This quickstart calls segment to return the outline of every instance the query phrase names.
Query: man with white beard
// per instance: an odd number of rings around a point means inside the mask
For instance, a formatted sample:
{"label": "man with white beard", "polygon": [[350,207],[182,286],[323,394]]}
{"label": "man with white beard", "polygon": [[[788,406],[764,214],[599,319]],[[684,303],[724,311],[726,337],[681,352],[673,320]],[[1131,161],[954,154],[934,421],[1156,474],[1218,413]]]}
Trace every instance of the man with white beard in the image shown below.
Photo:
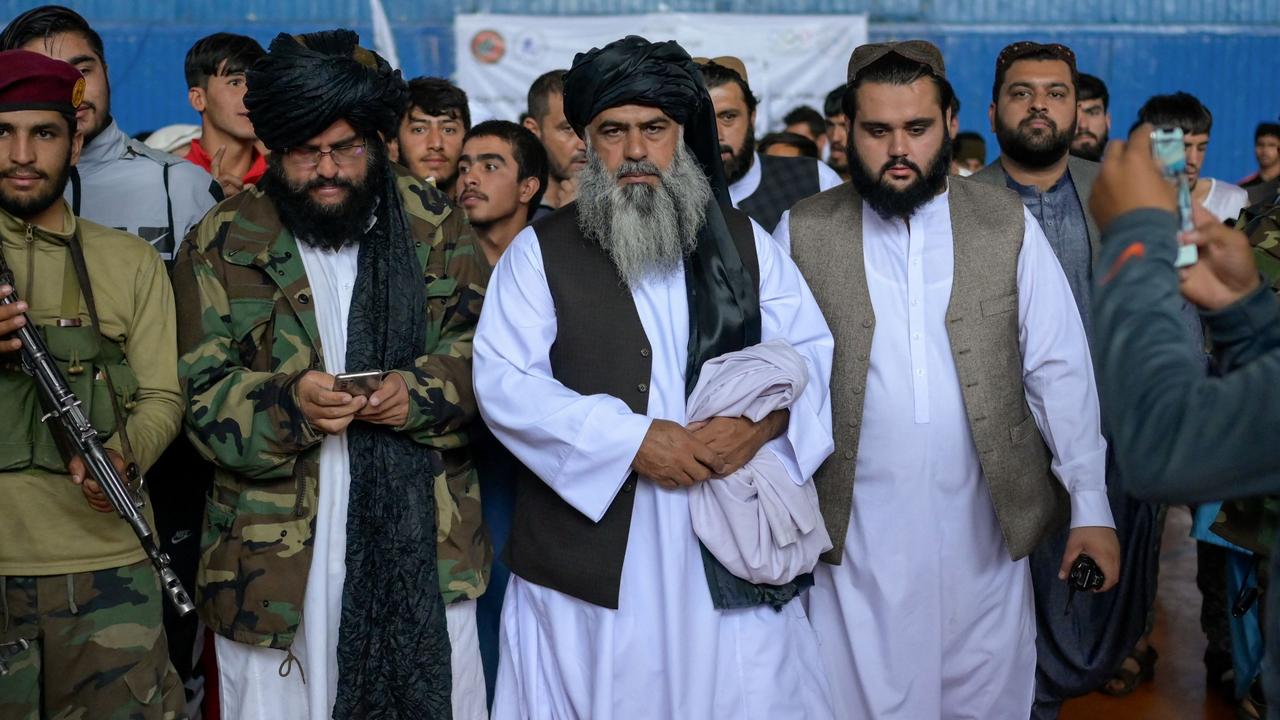
{"label": "man with white beard", "polygon": [[[506,595],[494,718],[832,717],[833,712],[813,633],[796,595],[812,581],[805,575],[783,586],[756,586],[734,577],[702,550],[691,526],[687,487],[738,469],[762,447],[776,453],[797,483],[805,482],[832,449],[827,398],[831,335],[798,271],[759,226],[731,207],[716,142],[713,107],[696,66],[679,46],[631,36],[577,57],[565,80],[565,115],[588,144],[589,164],[579,175],[578,199],[519,234],[494,270],[476,338],[474,380],[482,415],[495,434],[531,471],[521,482],[506,560],[514,575]],[[741,417],[685,426],[685,401],[705,360],[773,338],[787,341],[806,359],[810,384],[792,408],[754,423]]]}

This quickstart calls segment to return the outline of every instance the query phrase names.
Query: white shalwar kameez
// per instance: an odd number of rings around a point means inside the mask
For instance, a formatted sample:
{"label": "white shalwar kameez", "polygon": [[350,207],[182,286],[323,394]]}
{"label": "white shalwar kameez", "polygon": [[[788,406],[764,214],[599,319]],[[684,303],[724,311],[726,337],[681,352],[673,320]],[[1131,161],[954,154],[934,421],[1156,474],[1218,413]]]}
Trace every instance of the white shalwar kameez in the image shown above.
{"label": "white shalwar kameez", "polygon": [[[347,506],[351,477],[346,433],[324,436],[320,449],[317,517],[312,559],[303,602],[303,618],[291,649],[296,661],[291,661],[284,651],[241,644],[221,636],[214,637],[218,663],[221,712],[224,717],[239,720],[330,720],[338,683],[337,649],[345,568]],[[348,315],[357,273],[358,244],[349,245],[335,252],[297,243],[311,289],[326,371],[331,374],[344,373]],[[485,688],[479,656],[475,620],[475,600],[446,607],[452,653],[454,718],[472,720],[485,717]]]}
{"label": "white shalwar kameez", "polygon": [[[816,639],[798,598],[778,612],[767,606],[724,611],[713,609],[685,490],[666,490],[643,478],[637,484],[617,610],[600,607],[513,576],[504,600],[499,671],[493,717],[608,720],[750,718],[832,718],[829,690],[819,658]],[[621,400],[606,395],[579,396],[552,378],[548,354],[558,328],[535,231],[525,228],[502,257],[491,279],[475,343],[474,376],[481,412],[497,437],[523,462],[577,509],[598,522],[631,471],[631,463],[653,418],[685,423],[685,367],[688,336],[688,312],[683,270],[647,281],[631,292],[653,353],[647,415],[633,414]],[[791,412],[789,431],[770,444],[797,481],[807,480],[831,450],[827,388],[832,348],[829,330],[797,269],[759,226],[754,226],[760,269],[762,339],[785,338],[807,361],[812,382]]]}
{"label": "white shalwar kameez", "polygon": [[[863,203],[864,270],[876,319],[866,386],[850,521],[840,566],[819,563],[808,607],[842,718],[904,720],[960,719],[1026,720],[1034,695],[1036,621],[1027,560],[1010,561],[972,439],[945,323],[953,279],[953,240],[947,192],[920,208],[908,223],[884,219]],[[1071,494],[1072,527],[1113,525],[1105,489],[1105,452],[1091,362],[1083,329],[1068,283],[1036,220],[1024,210],[1025,232],[1017,267],[1019,330],[1027,403],[1053,456],[1052,469]],[[776,240],[790,248],[788,215],[780,223]],[[835,378],[833,382],[861,382],[863,378]],[[839,238],[831,238],[833,251],[842,246]]]}

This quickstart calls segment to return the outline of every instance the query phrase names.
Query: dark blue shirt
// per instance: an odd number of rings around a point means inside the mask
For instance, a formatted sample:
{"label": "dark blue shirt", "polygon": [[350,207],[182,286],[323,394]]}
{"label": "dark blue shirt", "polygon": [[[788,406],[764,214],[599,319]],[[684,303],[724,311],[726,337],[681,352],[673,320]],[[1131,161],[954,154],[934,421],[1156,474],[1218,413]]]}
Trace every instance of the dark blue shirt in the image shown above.
{"label": "dark blue shirt", "polygon": [[1048,191],[1043,192],[1034,186],[1022,185],[1006,174],[1006,185],[1019,194],[1024,205],[1038,221],[1066,276],[1084,326],[1086,337],[1092,340],[1092,324],[1089,311],[1092,286],[1092,253],[1085,214],[1069,172],[1065,173]]}

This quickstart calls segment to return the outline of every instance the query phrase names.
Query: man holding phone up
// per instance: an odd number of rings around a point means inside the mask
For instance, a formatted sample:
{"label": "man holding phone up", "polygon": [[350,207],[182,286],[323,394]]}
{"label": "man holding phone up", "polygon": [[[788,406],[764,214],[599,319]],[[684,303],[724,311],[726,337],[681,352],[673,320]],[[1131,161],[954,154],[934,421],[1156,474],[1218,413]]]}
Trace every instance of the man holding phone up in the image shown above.
{"label": "man holding phone up", "polygon": [[201,617],[215,631],[223,714],[244,720],[349,717],[441,717],[484,717],[485,692],[475,627],[475,601],[486,585],[490,550],[481,526],[477,479],[465,454],[465,428],[477,415],[471,382],[471,343],[488,274],[471,229],[441,192],[389,164],[384,139],[391,136],[408,100],[403,78],[348,30],[276,37],[266,57],[250,68],[245,103],[260,139],[271,149],[266,173],[258,185],[218,205],[194,231],[175,270],[188,434],[199,451],[218,466],[206,511],[198,586]]}

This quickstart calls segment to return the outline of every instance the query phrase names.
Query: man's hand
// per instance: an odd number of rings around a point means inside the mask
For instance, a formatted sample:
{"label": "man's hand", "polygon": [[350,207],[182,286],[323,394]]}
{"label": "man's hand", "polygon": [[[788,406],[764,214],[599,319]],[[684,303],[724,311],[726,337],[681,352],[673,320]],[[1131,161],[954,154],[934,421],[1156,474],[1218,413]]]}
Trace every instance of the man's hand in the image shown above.
{"label": "man's hand", "polygon": [[[87,476],[86,466],[81,456],[76,456],[68,464],[68,472],[73,483],[80,486],[86,500],[92,509],[104,513],[113,512],[114,508],[102,490],[98,480]],[[108,449],[107,454],[113,465],[122,478],[127,478],[126,470],[127,464],[122,456],[115,451]]]}
{"label": "man's hand", "polygon": [[717,476],[726,476],[740,469],[758,453],[762,447],[785,429],[790,411],[780,410],[772,413],[758,423],[742,417],[737,418],[719,417],[691,424],[688,428],[695,438],[723,457],[725,462],[725,470],[716,473]]}
{"label": "man's hand", "polygon": [[1260,279],[1252,248],[1248,239],[1243,233],[1229,228],[1207,211],[1197,205],[1195,212],[1195,230],[1181,235],[1180,240],[1183,244],[1194,243],[1198,251],[1198,262],[1180,270],[1181,292],[1191,302],[1208,310],[1215,311],[1231,305],[1257,289]]}
{"label": "man's hand", "polygon": [[404,425],[407,420],[409,404],[408,388],[402,376],[394,372],[385,374],[379,389],[369,396],[367,406],[358,412],[356,417],[366,422],[398,428]]}
{"label": "man's hand", "polygon": [[244,189],[244,184],[241,178],[231,175],[224,175],[222,169],[222,162],[227,148],[223,146],[216,151],[211,162],[211,174],[221,187],[226,198],[232,197],[240,192]]}
{"label": "man's hand", "polygon": [[297,381],[296,390],[299,407],[310,424],[322,432],[332,435],[341,434],[354,418],[356,413],[365,407],[367,400],[364,396],[332,391],[335,379],[333,375],[318,371],[309,371]]}
{"label": "man's hand", "polygon": [[695,437],[693,433],[676,423],[665,420],[653,420],[631,465],[637,473],[668,489],[691,486],[723,472],[726,465],[724,458]]}
{"label": "man's hand", "polygon": [[[23,316],[28,307],[24,300],[20,302],[8,305],[0,305],[0,338],[7,339],[0,339],[0,353],[14,352],[21,348],[21,341],[16,338],[6,338],[25,324],[26,320]],[[6,297],[13,293],[13,288],[7,285],[0,285],[0,298]]]}
{"label": "man's hand", "polygon": [[1109,142],[1098,177],[1093,189],[1089,206],[1098,227],[1104,232],[1115,219],[1133,210],[1151,208],[1177,212],[1177,193],[1172,184],[1166,180],[1152,154],[1150,141],[1151,125],[1143,124],[1134,129],[1127,143],[1119,140]]}
{"label": "man's hand", "polygon": [[1065,581],[1069,578],[1070,570],[1076,559],[1082,552],[1089,555],[1097,564],[1104,577],[1104,585],[1095,592],[1106,592],[1117,584],[1120,570],[1120,549],[1115,529],[1104,527],[1078,527],[1070,531],[1058,578]]}

